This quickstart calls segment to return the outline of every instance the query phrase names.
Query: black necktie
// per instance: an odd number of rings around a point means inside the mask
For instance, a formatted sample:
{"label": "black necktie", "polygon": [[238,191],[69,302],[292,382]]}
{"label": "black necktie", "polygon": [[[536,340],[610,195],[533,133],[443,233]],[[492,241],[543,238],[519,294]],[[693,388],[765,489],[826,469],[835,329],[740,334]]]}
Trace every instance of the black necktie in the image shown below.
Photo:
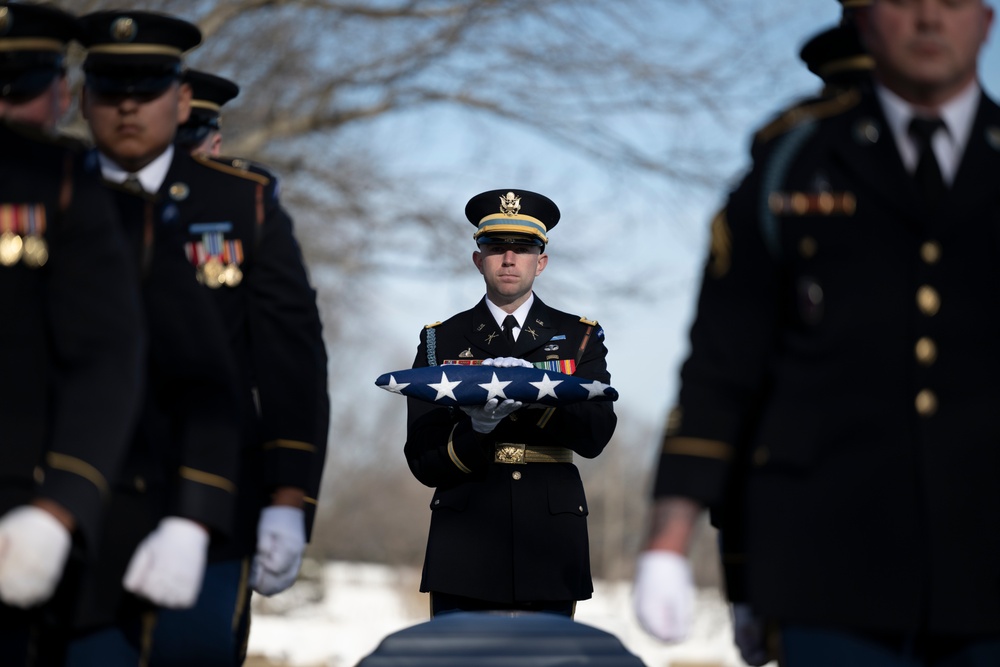
{"label": "black necktie", "polygon": [[140,194],[144,192],[144,190],[141,183],[136,174],[129,173],[123,184],[125,188],[133,193]]}
{"label": "black necktie", "polygon": [[504,320],[502,325],[504,330],[505,336],[509,346],[513,350],[515,342],[514,333],[514,328],[518,326],[516,318],[512,315],[507,315]]}
{"label": "black necktie", "polygon": [[914,116],[910,122],[909,131],[914,140],[919,152],[919,160],[914,177],[923,194],[928,205],[936,209],[944,197],[947,190],[932,145],[932,139],[936,131],[946,127],[940,118],[926,118]]}

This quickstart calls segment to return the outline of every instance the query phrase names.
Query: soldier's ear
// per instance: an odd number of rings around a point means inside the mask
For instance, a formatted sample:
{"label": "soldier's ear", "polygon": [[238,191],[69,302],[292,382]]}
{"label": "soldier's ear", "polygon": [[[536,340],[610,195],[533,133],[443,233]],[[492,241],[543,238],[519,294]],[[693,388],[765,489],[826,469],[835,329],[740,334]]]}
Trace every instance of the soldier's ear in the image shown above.
{"label": "soldier's ear", "polygon": [[548,258],[547,254],[543,252],[539,255],[538,262],[536,269],[535,276],[540,275],[547,265]]}
{"label": "soldier's ear", "polygon": [[481,274],[483,273],[482,264],[482,256],[481,251],[477,250],[473,252],[472,257],[474,264]]}
{"label": "soldier's ear", "polygon": [[185,123],[189,118],[190,114],[191,102],[193,93],[190,84],[186,83],[181,83],[178,92],[178,125]]}

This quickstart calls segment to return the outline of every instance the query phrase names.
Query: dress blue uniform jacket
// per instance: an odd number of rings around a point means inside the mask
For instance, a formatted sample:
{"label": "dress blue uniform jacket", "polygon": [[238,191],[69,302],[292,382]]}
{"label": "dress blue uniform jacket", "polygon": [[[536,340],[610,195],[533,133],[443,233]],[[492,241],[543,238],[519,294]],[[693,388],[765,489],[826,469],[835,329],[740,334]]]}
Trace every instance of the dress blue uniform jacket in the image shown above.
{"label": "dress blue uniform jacket", "polygon": [[[589,511],[577,466],[569,462],[513,465],[493,462],[495,442],[566,448],[588,459],[598,456],[613,435],[616,419],[611,402],[580,403],[554,409],[523,408],[503,420],[492,433],[484,436],[473,431],[469,417],[459,409],[438,406],[409,398],[406,456],[411,471],[420,482],[435,489],[421,589],[498,602],[562,601],[588,599],[592,591],[586,518]],[[576,361],[575,375],[610,384],[603,331],[598,324],[548,307],[536,297],[512,350],[483,299],[476,307],[423,330],[413,367],[516,355],[530,362]],[[428,339],[433,339],[433,353],[428,354]]]}
{"label": "dress blue uniform jacket", "polygon": [[212,159],[196,157],[189,160],[174,161],[161,190],[167,201],[180,184],[198,183],[199,190],[177,204],[182,216],[176,221],[190,251],[193,244],[204,243],[206,225],[219,224],[218,241],[238,244],[242,251],[242,279],[236,284],[212,288],[201,286],[216,306],[237,365],[242,427],[242,446],[238,508],[234,540],[213,551],[213,560],[237,558],[254,554],[258,519],[261,508],[269,504],[274,487],[289,486],[305,489],[307,529],[311,530],[325,457],[329,415],[327,384],[327,359],[315,291],[311,286],[289,215],[279,203],[276,177],[258,166],[240,159]]}
{"label": "dress blue uniform jacket", "polygon": [[54,142],[37,131],[0,122],[0,218],[18,214],[12,208],[27,207],[44,225],[39,228],[48,248],[48,259],[42,267],[29,266],[24,260],[0,268],[0,349],[3,356],[0,384],[0,514],[40,495],[54,500],[72,513],[77,524],[78,543],[93,557],[111,486],[122,463],[139,407],[143,337],[137,274],[129,257],[113,205],[93,165],[88,169],[82,153]]}
{"label": "dress blue uniform jacket", "polygon": [[[184,254],[182,224],[204,186],[191,179],[186,197],[139,196],[109,185],[142,278],[142,296],[149,342],[144,408],[124,468],[117,481],[98,562],[83,570],[76,625],[85,628],[108,625],[120,614],[133,614],[132,598],[122,607],[122,579],[135,548],[164,516],[180,516],[201,523],[211,532],[213,545],[232,540],[239,469],[239,437],[235,366],[219,313],[196,279],[195,269]],[[175,152],[173,164],[191,162],[191,157]]]}
{"label": "dress blue uniform jacket", "polygon": [[1000,187],[1000,108],[983,96],[952,190],[938,211],[929,207],[903,165],[873,90],[863,87],[800,108],[761,140],[753,168],[714,222],[712,251],[704,276],[677,408],[668,425],[656,480],[655,496],[683,495],[710,505],[721,501],[732,461],[749,461],[744,495],[723,508],[746,522],[747,594],[757,612],[781,622],[826,624],[855,629],[905,633],[919,628],[938,635],[1000,634],[1000,484],[1000,346]]}

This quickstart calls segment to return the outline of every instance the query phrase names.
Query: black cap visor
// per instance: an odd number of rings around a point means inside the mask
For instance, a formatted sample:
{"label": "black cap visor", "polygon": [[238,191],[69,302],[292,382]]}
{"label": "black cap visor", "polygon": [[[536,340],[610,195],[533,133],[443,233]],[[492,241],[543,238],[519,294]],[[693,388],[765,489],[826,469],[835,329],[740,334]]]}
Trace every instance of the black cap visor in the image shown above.
{"label": "black cap visor", "polygon": [[86,85],[89,90],[99,95],[114,96],[118,95],[127,96],[154,97],[164,92],[174,83],[180,81],[180,73],[179,68],[162,69],[123,69],[110,70],[96,70],[88,71],[86,75]]}
{"label": "black cap visor", "polygon": [[49,88],[55,79],[63,74],[62,68],[58,67],[46,68],[48,69],[14,70],[0,68],[0,98],[12,102],[20,102],[32,100]]}
{"label": "black cap visor", "polygon": [[538,246],[544,248],[544,244],[540,238],[534,236],[524,235],[515,235],[507,233],[507,234],[490,235],[486,234],[479,236],[475,239],[478,246],[499,244]]}
{"label": "black cap visor", "polygon": [[34,98],[48,88],[56,77],[65,73],[63,56],[61,52],[41,50],[20,50],[16,51],[0,51],[0,96],[7,100],[26,100]]}

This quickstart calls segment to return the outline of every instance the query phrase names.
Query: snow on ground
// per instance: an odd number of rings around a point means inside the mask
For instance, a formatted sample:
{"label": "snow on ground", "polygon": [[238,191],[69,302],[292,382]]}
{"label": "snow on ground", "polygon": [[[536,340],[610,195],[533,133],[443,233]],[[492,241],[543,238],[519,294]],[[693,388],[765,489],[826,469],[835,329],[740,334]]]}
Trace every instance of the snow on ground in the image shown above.
{"label": "snow on ground", "polygon": [[[420,572],[378,565],[341,562],[305,566],[301,579],[288,591],[272,598],[255,597],[248,654],[267,658],[272,664],[290,667],[354,667],[359,660],[373,651],[386,635],[429,619],[427,596],[417,592]],[[575,620],[614,634],[630,652],[640,657],[648,667],[740,667],[742,663],[734,646],[727,607],[717,591],[707,589],[699,594],[695,625],[691,638],[683,643],[669,646],[652,639],[640,629],[631,610],[630,582],[605,582],[597,581],[593,598],[578,604]]]}

